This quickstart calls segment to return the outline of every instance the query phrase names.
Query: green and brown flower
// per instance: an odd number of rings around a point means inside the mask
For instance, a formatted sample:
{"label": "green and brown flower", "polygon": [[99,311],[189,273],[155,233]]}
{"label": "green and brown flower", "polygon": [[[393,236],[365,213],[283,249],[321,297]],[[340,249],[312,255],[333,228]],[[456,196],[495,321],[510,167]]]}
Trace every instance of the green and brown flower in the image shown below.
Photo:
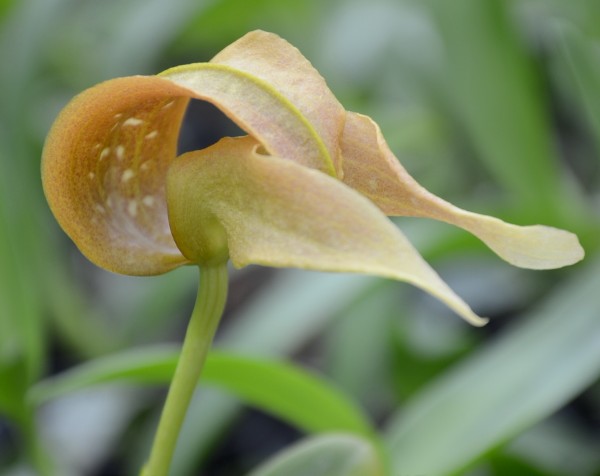
{"label": "green and brown flower", "polygon": [[[42,164],[43,183],[48,202],[59,223],[86,256],[100,267],[122,274],[156,275],[185,264],[209,265],[230,259],[237,268],[250,264],[376,275],[412,283],[438,298],[471,323],[478,325],[485,323],[440,279],[386,215],[429,217],[456,225],[476,235],[501,257],[515,266],[537,269],[555,268],[575,263],[584,256],[575,234],[539,225],[522,227],[459,209],[424,189],[409,175],[389,149],[377,125],[369,117],[346,111],[333,95],[320,75],[296,48],[274,34],[255,31],[235,42],[208,62],[177,67],[155,76],[137,76],[113,79],[86,90],[71,101],[56,120],[45,145]],[[189,99],[200,99],[214,104],[249,135],[238,138],[226,138],[211,147],[177,156],[178,134]]]}

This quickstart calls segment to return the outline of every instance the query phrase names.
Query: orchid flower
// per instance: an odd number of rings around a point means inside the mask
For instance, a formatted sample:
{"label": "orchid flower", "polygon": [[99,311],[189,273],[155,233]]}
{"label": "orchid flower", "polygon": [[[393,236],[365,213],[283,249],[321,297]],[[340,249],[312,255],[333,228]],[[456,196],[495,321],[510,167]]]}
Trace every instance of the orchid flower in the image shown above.
{"label": "orchid flower", "polygon": [[[574,234],[542,225],[519,227],[491,217],[463,211],[425,190],[406,171],[387,146],[377,125],[368,117],[345,110],[310,63],[294,47],[274,34],[253,31],[231,45],[209,62],[176,67],[154,77],[138,76],[108,80],[81,93],[62,111],[49,134],[43,154],[42,175],[46,197],[59,223],[90,261],[113,272],[134,275],[156,275],[188,263],[203,265],[230,259],[237,268],[250,264],[342,272],[357,272],[406,281],[434,295],[474,325],[483,323],[425,262],[386,215],[428,217],[454,224],[470,231],[510,264],[526,268],[543,269],[565,266],[580,260],[584,254]],[[225,138],[212,147],[176,157],[177,139],[185,108],[192,97],[213,103],[249,134],[243,138]]]}
{"label": "orchid flower", "polygon": [[[583,258],[583,251],[573,233],[539,225],[520,227],[489,217],[461,210],[422,188],[406,171],[388,147],[377,125],[368,117],[345,110],[310,63],[296,48],[274,34],[257,31],[245,35],[207,62],[176,67],[155,76],[136,76],[112,79],[88,89],[72,100],[60,114],[49,133],[43,153],[42,174],[45,195],[57,220],[86,257],[99,266],[113,272],[132,275],[157,275],[191,263],[211,271],[230,260],[237,268],[251,264],[339,272],[361,273],[406,281],[435,296],[472,324],[481,325],[486,321],[475,314],[428,265],[387,215],[429,217],[462,227],[485,242],[499,256],[514,265],[538,270],[569,265]],[[176,156],[179,130],[190,98],[211,102],[248,134],[244,137],[226,138],[205,149]]]}

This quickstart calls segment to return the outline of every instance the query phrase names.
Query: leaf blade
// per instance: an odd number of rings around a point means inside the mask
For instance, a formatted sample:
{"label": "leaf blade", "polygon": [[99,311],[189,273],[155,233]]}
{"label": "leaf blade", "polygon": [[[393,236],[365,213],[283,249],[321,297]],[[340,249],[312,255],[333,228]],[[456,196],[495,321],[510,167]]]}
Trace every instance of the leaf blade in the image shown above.
{"label": "leaf blade", "polygon": [[[202,376],[202,382],[223,387],[249,403],[292,423],[306,432],[346,431],[375,440],[375,432],[363,412],[327,381],[289,364],[268,359],[252,358],[221,352],[213,352],[208,357]],[[178,352],[167,346],[125,352],[87,362],[59,376],[48,379],[34,386],[29,394],[30,401],[37,405],[74,391],[110,382],[134,382],[140,384],[164,384],[170,381],[177,363]]]}
{"label": "leaf blade", "polygon": [[549,415],[597,378],[600,359],[600,322],[597,318],[597,290],[600,285],[600,263],[597,259],[580,275],[567,284],[524,322],[512,329],[488,347],[446,374],[423,390],[388,427],[386,441],[394,460],[392,465],[396,471],[413,471],[444,475],[458,472],[473,462],[482,454],[499,445],[534,423]]}
{"label": "leaf blade", "polygon": [[248,476],[382,476],[383,472],[374,449],[368,442],[354,436],[339,434],[328,434],[307,439],[285,450],[250,473]]}
{"label": "leaf blade", "polygon": [[554,150],[545,108],[533,67],[518,39],[514,26],[511,22],[508,3],[497,0],[482,2],[475,0],[462,0],[451,3],[435,0],[429,3],[443,40],[447,58],[445,65],[444,84],[460,120],[473,141],[481,159],[522,210],[527,210],[532,216],[547,217],[549,211],[560,210],[557,191],[561,189],[557,154]]}

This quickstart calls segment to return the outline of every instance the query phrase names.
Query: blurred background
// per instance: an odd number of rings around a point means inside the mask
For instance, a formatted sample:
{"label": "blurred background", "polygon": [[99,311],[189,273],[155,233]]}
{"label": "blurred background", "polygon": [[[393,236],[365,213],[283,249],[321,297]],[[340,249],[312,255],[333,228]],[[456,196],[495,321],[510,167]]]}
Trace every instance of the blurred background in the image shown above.
{"label": "blurred background", "polygon": [[[476,330],[411,286],[374,278],[254,267],[232,272],[230,299],[215,345],[243,354],[271,356],[292,361],[323,374],[360,403],[377,423],[406,476],[446,474],[584,476],[600,475],[600,194],[600,2],[593,0],[147,0],[1,0],[0,5],[0,397],[0,475],[37,475],[46,464],[66,476],[134,475],[144,460],[165,394],[165,388],[112,385],[75,393],[33,410],[24,398],[32,383],[95,357],[149,344],[181,342],[198,283],[195,269],[182,269],[154,278],[131,278],[109,274],[86,261],[58,227],[48,209],[41,190],[39,167],[44,138],[59,110],[79,91],[108,78],[136,74],[154,74],[170,66],[206,60],[251,29],[259,28],[281,34],[308,57],[346,108],[373,116],[393,150],[414,177],[433,192],[462,207],[520,224],[544,223],[577,233],[586,251],[586,260],[572,267],[543,273],[512,268],[466,233],[443,224],[414,219],[394,220],[431,264],[476,311],[491,318],[489,326]],[[303,435],[295,429],[211,386],[200,386],[176,455],[173,475],[240,475]],[[182,132],[181,150],[206,146],[234,129],[215,109],[195,102]]]}

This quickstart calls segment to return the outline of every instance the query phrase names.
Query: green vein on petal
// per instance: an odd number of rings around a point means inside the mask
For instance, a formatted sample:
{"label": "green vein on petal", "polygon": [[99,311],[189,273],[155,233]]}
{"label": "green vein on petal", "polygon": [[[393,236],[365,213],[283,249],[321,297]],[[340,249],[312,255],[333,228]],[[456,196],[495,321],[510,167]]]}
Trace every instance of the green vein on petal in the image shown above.
{"label": "green vein on petal", "polygon": [[292,267],[324,271],[364,273],[405,281],[417,286],[441,300],[473,325],[483,325],[487,321],[479,317],[454,293],[428,265],[398,229],[367,199],[332,177],[289,161],[259,154],[260,144],[250,137],[224,139],[210,148],[182,155],[170,168],[167,180],[167,197],[172,233],[179,247],[189,260],[197,258],[191,254],[199,245],[197,237],[207,219],[217,220],[224,229],[232,262],[239,267],[252,264],[280,267]]}
{"label": "green vein on petal", "polygon": [[330,90],[322,76],[302,54],[297,48],[275,34],[258,30],[249,33],[225,48],[212,59],[211,63],[227,65],[246,72],[265,81],[293,104],[314,128],[327,148],[333,161],[339,179],[341,168],[340,139],[344,128],[345,110]]}
{"label": "green vein on petal", "polygon": [[333,176],[338,174],[340,162],[339,140],[343,129],[345,113],[319,74],[296,49],[276,35],[260,32],[252,32],[228,47],[209,63],[199,63],[181,66],[164,71],[160,76],[190,90],[192,96],[213,103],[244,130],[258,139],[270,154],[294,161],[307,167],[314,168]]}

